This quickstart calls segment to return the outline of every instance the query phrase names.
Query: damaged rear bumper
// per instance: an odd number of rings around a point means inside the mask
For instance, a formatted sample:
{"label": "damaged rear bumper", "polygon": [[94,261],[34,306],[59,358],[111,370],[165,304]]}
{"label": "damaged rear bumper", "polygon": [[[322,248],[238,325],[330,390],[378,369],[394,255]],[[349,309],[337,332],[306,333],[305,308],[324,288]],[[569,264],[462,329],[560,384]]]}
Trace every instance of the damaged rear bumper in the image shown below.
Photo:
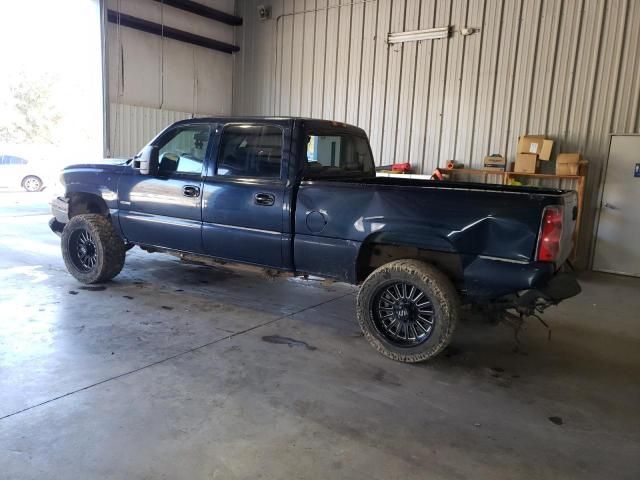
{"label": "damaged rear bumper", "polygon": [[531,289],[524,292],[514,299],[515,306],[521,308],[534,308],[540,305],[556,305],[562,301],[575,296],[581,293],[581,287],[576,278],[573,272],[560,272],[555,275],[542,287]]}

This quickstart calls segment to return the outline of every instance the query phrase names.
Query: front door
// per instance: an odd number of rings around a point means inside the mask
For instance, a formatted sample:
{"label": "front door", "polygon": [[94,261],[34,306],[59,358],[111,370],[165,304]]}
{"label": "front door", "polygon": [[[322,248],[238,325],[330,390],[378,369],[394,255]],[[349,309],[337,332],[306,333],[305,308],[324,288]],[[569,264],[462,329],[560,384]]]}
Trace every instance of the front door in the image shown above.
{"label": "front door", "polygon": [[121,176],[118,189],[120,208],[119,218],[122,231],[129,242],[189,252],[202,253],[201,227],[202,223],[202,174],[211,134],[211,127],[207,124],[188,124],[168,131],[158,139],[160,165],[158,174],[154,176],[140,174],[138,170],[130,168]]}
{"label": "front door", "polygon": [[283,265],[282,248],[284,209],[285,173],[282,167],[284,129],[276,125],[242,124],[229,124],[224,127],[219,138],[215,166],[204,181],[203,196],[203,228],[202,232],[204,253],[215,257],[277,268]]}
{"label": "front door", "polygon": [[600,212],[593,268],[599,271],[640,276],[640,243],[637,239],[640,231],[640,135],[614,135],[611,139],[611,143]]}

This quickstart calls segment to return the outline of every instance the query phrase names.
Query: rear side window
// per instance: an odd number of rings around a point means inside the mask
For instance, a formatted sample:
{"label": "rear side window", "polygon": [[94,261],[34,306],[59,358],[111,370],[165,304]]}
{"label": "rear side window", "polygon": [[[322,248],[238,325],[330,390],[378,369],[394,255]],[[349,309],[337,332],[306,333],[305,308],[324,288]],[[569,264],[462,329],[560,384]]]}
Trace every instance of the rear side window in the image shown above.
{"label": "rear side window", "polygon": [[224,128],[221,141],[220,151],[217,164],[217,175],[231,176],[280,178],[282,155],[283,133],[281,128],[275,126],[255,125],[232,125]]}
{"label": "rear side window", "polygon": [[306,158],[307,164],[305,170],[305,177],[340,176],[350,176],[373,173],[375,169],[368,143],[364,137],[353,135],[318,135],[311,133],[307,135]]}

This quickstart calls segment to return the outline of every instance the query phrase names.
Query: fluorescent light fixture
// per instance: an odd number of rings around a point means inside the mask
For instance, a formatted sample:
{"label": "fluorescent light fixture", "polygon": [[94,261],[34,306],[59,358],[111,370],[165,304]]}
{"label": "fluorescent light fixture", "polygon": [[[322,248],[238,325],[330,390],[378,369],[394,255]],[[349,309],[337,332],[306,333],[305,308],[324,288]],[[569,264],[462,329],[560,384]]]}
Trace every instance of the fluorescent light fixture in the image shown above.
{"label": "fluorescent light fixture", "polygon": [[450,25],[445,27],[441,27],[429,29],[404,32],[392,33],[388,33],[388,44],[409,42],[413,41],[430,40],[440,39],[449,37],[450,31]]}

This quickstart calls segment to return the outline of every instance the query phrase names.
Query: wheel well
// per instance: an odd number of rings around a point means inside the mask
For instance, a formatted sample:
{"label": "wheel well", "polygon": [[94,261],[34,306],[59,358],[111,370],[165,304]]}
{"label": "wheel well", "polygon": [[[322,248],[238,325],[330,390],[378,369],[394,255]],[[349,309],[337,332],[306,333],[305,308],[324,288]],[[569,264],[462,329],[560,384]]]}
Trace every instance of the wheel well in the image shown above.
{"label": "wheel well", "polygon": [[95,214],[99,214],[108,217],[109,215],[109,210],[104,200],[97,195],[85,193],[72,193],[69,197],[69,219],[80,214],[86,214],[90,213]]}
{"label": "wheel well", "polygon": [[375,243],[365,243],[360,249],[356,263],[356,281],[359,283],[365,280],[369,274],[379,267],[395,260],[408,259],[420,260],[433,265],[439,269],[455,283],[462,279],[462,266],[459,254],[422,249],[417,247]]}

